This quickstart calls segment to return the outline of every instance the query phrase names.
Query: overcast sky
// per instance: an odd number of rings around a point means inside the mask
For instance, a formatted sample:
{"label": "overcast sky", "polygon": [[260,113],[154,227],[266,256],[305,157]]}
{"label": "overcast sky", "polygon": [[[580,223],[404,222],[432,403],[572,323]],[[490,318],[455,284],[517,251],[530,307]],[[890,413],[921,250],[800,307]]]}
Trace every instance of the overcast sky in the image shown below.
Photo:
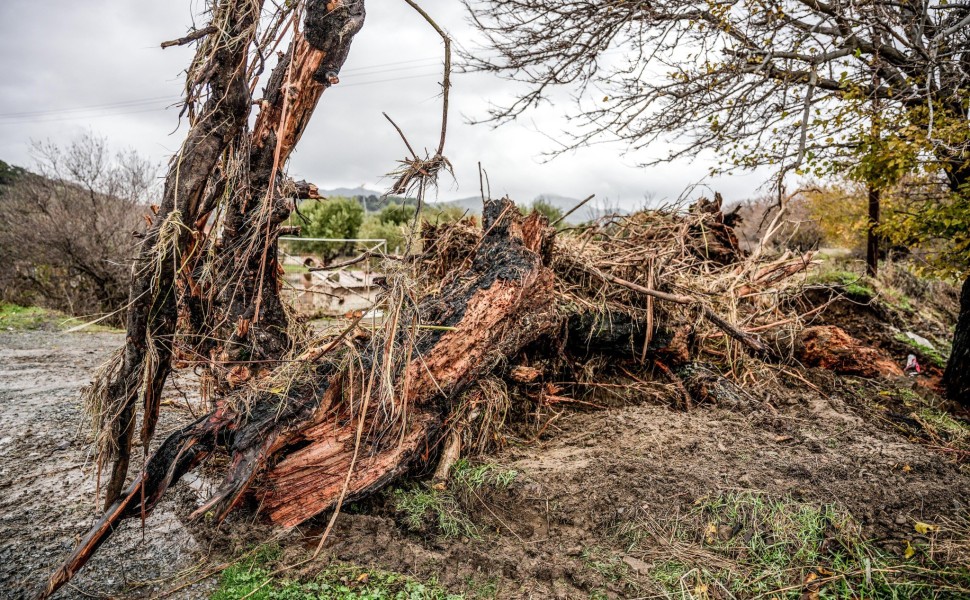
{"label": "overcast sky", "polygon": [[[87,130],[106,137],[114,148],[131,147],[162,164],[179,145],[185,130],[179,128],[177,103],[182,86],[181,74],[191,57],[192,47],[160,49],[159,42],[180,37],[191,28],[194,2],[187,0],[48,0],[0,0],[0,160],[30,167],[29,140],[48,140],[61,143]],[[369,0],[366,24],[355,40],[339,84],[327,90],[289,166],[290,174],[316,183],[322,188],[366,186],[383,192],[390,184],[384,176],[406,152],[399,138],[380,113],[388,112],[417,147],[433,147],[437,144],[440,114],[441,42],[425,22],[401,0]],[[455,166],[455,179],[442,178],[440,200],[477,195],[479,183],[477,167],[479,160],[488,173],[493,195],[507,194],[520,201],[545,193],[581,198],[592,193],[614,205],[630,208],[643,204],[645,196],[659,201],[678,198],[687,186],[703,181],[732,200],[755,196],[766,174],[746,174],[706,179],[709,163],[699,159],[649,169],[636,166],[652,155],[664,155],[663,147],[651,148],[649,154],[625,155],[623,145],[602,144],[550,159],[542,155],[556,148],[556,140],[569,125],[562,115],[573,108],[564,94],[562,103],[532,112],[526,120],[497,128],[467,124],[470,117],[482,117],[489,102],[500,103],[514,92],[509,83],[486,74],[454,76],[451,121],[445,153]],[[458,0],[423,0],[422,4],[461,45],[474,48],[474,35]]]}

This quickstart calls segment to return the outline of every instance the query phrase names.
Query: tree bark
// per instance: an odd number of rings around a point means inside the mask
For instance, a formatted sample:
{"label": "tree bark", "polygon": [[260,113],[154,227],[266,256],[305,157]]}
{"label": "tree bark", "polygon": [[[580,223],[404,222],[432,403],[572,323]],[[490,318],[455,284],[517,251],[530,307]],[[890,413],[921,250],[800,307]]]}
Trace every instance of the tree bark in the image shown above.
{"label": "tree bark", "polygon": [[959,316],[956,326],[950,355],[944,372],[942,381],[947,397],[959,403],[963,406],[970,408],[970,276],[968,276],[962,287]]}
{"label": "tree bark", "polygon": [[874,278],[878,272],[879,250],[879,239],[877,231],[880,219],[880,198],[881,194],[879,189],[870,184],[868,188],[868,212],[867,235],[866,258],[867,275]]}
{"label": "tree bark", "polygon": [[198,219],[203,196],[213,172],[229,142],[245,124],[250,108],[244,65],[262,3],[248,4],[226,2],[217,7],[225,16],[226,29],[220,36],[215,59],[223,68],[215,70],[206,82],[211,94],[200,115],[196,118],[178,155],[173,159],[167,175],[160,207],[136,260],[130,285],[126,343],[120,367],[107,383],[108,427],[115,451],[114,462],[105,497],[105,507],[114,503],[123,489],[128,470],[135,427],[136,405],[141,398],[144,411],[141,438],[146,448],[154,432],[161,390],[171,369],[172,343],[176,328],[177,310],[175,287],[177,264],[184,259],[193,236],[187,225]]}
{"label": "tree bark", "polygon": [[[942,384],[946,397],[966,407],[970,407],[970,269],[962,287],[959,312],[950,353],[943,375]],[[946,171],[951,190],[957,194],[970,194],[970,168],[966,153],[961,153],[956,156],[948,157],[952,168]]]}
{"label": "tree bark", "polygon": [[[262,2],[220,2],[212,18],[219,24],[214,56],[203,55],[207,86],[209,97],[169,170],[160,209],[142,247],[131,284],[126,344],[121,364],[108,381],[104,427],[111,429],[108,446],[113,452],[114,462],[105,497],[106,508],[118,499],[127,478],[139,399],[143,407],[141,442],[147,450],[157,422],[160,394],[171,368],[180,303],[185,309],[192,355],[208,360],[208,371],[223,393],[231,388],[229,374],[238,385],[252,374],[245,362],[273,366],[290,348],[287,317],[278,290],[276,239],[290,209],[284,198],[283,167],[303,132],[323,91],[337,81],[337,75],[364,20],[364,0],[337,2],[311,0],[307,3],[305,25],[269,78],[252,135],[245,129],[252,104],[247,79],[247,56],[256,33]],[[206,228],[209,216],[222,198],[227,198],[219,241],[207,240]],[[207,265],[202,248],[213,249],[214,260]],[[175,283],[181,282],[181,300]]]}
{"label": "tree bark", "polygon": [[[348,0],[338,3],[313,0],[307,3],[305,25],[269,77],[252,134],[242,131],[230,148],[228,163],[240,165],[223,183],[230,196],[215,261],[214,275],[199,293],[205,298],[195,303],[193,322],[197,341],[194,353],[209,360],[208,370],[219,392],[224,394],[256,374],[247,363],[271,370],[290,348],[287,314],[279,294],[277,239],[292,208],[288,197],[315,193],[315,186],[289,184],[283,176],[283,168],[305,129],[325,89],[334,84],[356,33],[361,29],[365,17],[364,0]],[[205,265],[196,265],[195,281],[204,280]]]}

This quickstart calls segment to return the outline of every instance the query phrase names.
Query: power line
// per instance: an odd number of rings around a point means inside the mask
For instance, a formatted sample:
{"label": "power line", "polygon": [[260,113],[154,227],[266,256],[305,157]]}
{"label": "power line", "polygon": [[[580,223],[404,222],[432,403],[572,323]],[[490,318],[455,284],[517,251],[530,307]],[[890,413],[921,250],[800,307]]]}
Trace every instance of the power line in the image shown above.
{"label": "power line", "polygon": [[[16,120],[53,115],[59,115],[64,113],[92,111],[119,108],[125,108],[156,103],[160,101],[177,102],[182,98],[178,96],[160,96],[156,97],[126,100],[100,104],[52,109],[4,113],[0,114],[0,119],[11,119]],[[340,75],[354,74],[365,76],[375,75],[388,72],[394,72],[420,69],[432,66],[432,64],[413,64],[417,63],[428,63],[432,61],[440,63],[440,57],[405,60],[371,65],[342,70]],[[399,65],[412,65],[403,67]]]}
{"label": "power line", "polygon": [[[124,110],[118,111],[113,109],[120,108],[125,109],[150,104],[149,99],[139,103],[131,102],[122,106],[108,105],[103,108],[95,108],[89,107],[83,108],[65,109],[61,111],[53,111],[31,117],[24,117],[16,118],[0,116],[0,126],[9,125],[20,125],[36,123],[41,124],[77,120],[85,120],[161,111],[171,107],[172,102],[163,106],[157,105],[135,110]],[[339,84],[339,89],[394,82],[399,81],[437,77],[442,74],[438,69],[432,72],[366,81],[352,81],[348,83]],[[82,113],[86,110],[109,110],[100,114],[61,114],[65,112]]]}
{"label": "power line", "polygon": [[160,96],[158,97],[137,99],[101,104],[67,108],[40,110],[0,114],[0,119],[4,119],[9,118],[13,119],[31,117],[38,117],[55,114],[93,110],[97,110],[117,108],[124,108],[166,100],[173,101],[177,101],[179,98],[175,96]]}
{"label": "power line", "polygon": [[108,117],[113,117],[152,112],[157,112],[165,110],[169,106],[155,106],[136,110],[108,113],[89,115],[70,115],[58,117],[55,115],[50,118],[45,118],[27,119],[16,121],[0,121],[0,127],[7,125],[19,125],[35,123],[41,124],[77,120],[87,120]]}

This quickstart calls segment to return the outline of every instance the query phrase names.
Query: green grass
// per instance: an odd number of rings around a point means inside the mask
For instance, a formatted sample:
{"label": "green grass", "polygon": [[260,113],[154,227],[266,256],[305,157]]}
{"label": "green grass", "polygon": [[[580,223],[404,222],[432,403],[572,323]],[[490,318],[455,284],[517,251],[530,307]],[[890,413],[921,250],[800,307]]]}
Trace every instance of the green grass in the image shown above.
{"label": "green grass", "polygon": [[654,564],[649,576],[665,595],[681,598],[720,597],[798,599],[810,592],[814,598],[929,598],[970,594],[970,570],[942,567],[931,560],[925,544],[912,540],[917,553],[909,558],[898,556],[862,539],[859,525],[848,515],[833,505],[816,505],[751,493],[734,493],[714,497],[699,503],[689,515],[666,525],[667,531],[656,532],[656,523],[627,524],[620,530],[631,554],[639,554]]}
{"label": "green grass", "polygon": [[583,550],[581,557],[586,566],[600,574],[605,579],[611,582],[617,582],[624,581],[628,576],[630,572],[630,568],[622,559],[622,557],[598,546],[593,546]]}
{"label": "green grass", "polygon": [[398,573],[343,564],[328,566],[312,577],[302,581],[274,575],[269,564],[278,559],[278,551],[272,547],[259,549],[253,557],[235,564],[223,571],[218,589],[211,595],[212,600],[314,600],[461,600],[465,596],[450,594],[434,580],[423,581]]}
{"label": "green grass", "polygon": [[13,330],[17,331],[39,329],[56,317],[57,313],[38,307],[25,307],[13,304],[5,303],[0,303],[0,330]]}
{"label": "green grass", "polygon": [[499,584],[497,578],[490,577],[480,580],[473,577],[468,577],[465,581],[465,587],[466,591],[465,596],[468,600],[494,600],[498,598],[499,590]]}
{"label": "green grass", "polygon": [[[26,307],[8,303],[0,302],[0,331],[27,331],[41,329],[67,330],[94,320],[95,317],[84,319],[68,316],[58,311],[37,307]],[[118,328],[96,324],[92,324],[80,330],[87,333],[104,332],[120,332]]]}
{"label": "green grass", "polygon": [[931,408],[926,408],[919,411],[917,415],[923,423],[930,426],[945,437],[947,441],[955,444],[959,447],[965,448],[970,445],[970,425],[961,421],[955,419],[947,413],[942,411]]}
{"label": "green grass", "polygon": [[468,508],[479,496],[478,492],[484,488],[507,489],[518,476],[516,471],[502,468],[490,463],[474,465],[461,458],[454,464],[448,486],[434,486],[426,482],[416,482],[391,491],[394,507],[404,525],[413,531],[437,533],[447,538],[464,537],[476,539],[481,536],[480,527],[473,522],[468,513]]}
{"label": "green grass", "polygon": [[936,350],[932,348],[919,343],[902,333],[894,335],[894,339],[909,346],[922,356],[928,360],[935,366],[939,368],[945,368],[947,361],[945,357]]}
{"label": "green grass", "polygon": [[876,292],[866,277],[848,271],[838,270],[833,270],[829,271],[822,271],[813,275],[808,279],[809,283],[837,286],[847,295],[859,299],[871,299],[876,296]]}

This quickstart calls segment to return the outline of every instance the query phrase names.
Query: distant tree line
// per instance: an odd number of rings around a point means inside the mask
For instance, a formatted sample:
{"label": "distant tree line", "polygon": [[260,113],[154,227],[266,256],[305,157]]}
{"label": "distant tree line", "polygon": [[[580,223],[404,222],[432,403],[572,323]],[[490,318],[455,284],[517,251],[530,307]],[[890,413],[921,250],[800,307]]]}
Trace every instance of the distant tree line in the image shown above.
{"label": "distant tree line", "polygon": [[[392,196],[382,200],[377,195],[347,197],[330,197],[325,200],[304,202],[291,218],[291,224],[300,226],[301,237],[310,238],[350,239],[384,239],[388,253],[400,253],[406,248],[408,232],[414,222],[417,203],[416,199]],[[375,243],[365,242],[308,242],[293,251],[301,254],[315,254],[328,261],[373,247]],[[466,216],[464,211],[457,206],[445,203],[425,203],[421,208],[421,220],[435,224],[454,222]],[[556,221],[563,215],[560,209],[540,198],[534,201],[529,210],[543,214],[552,222]]]}

